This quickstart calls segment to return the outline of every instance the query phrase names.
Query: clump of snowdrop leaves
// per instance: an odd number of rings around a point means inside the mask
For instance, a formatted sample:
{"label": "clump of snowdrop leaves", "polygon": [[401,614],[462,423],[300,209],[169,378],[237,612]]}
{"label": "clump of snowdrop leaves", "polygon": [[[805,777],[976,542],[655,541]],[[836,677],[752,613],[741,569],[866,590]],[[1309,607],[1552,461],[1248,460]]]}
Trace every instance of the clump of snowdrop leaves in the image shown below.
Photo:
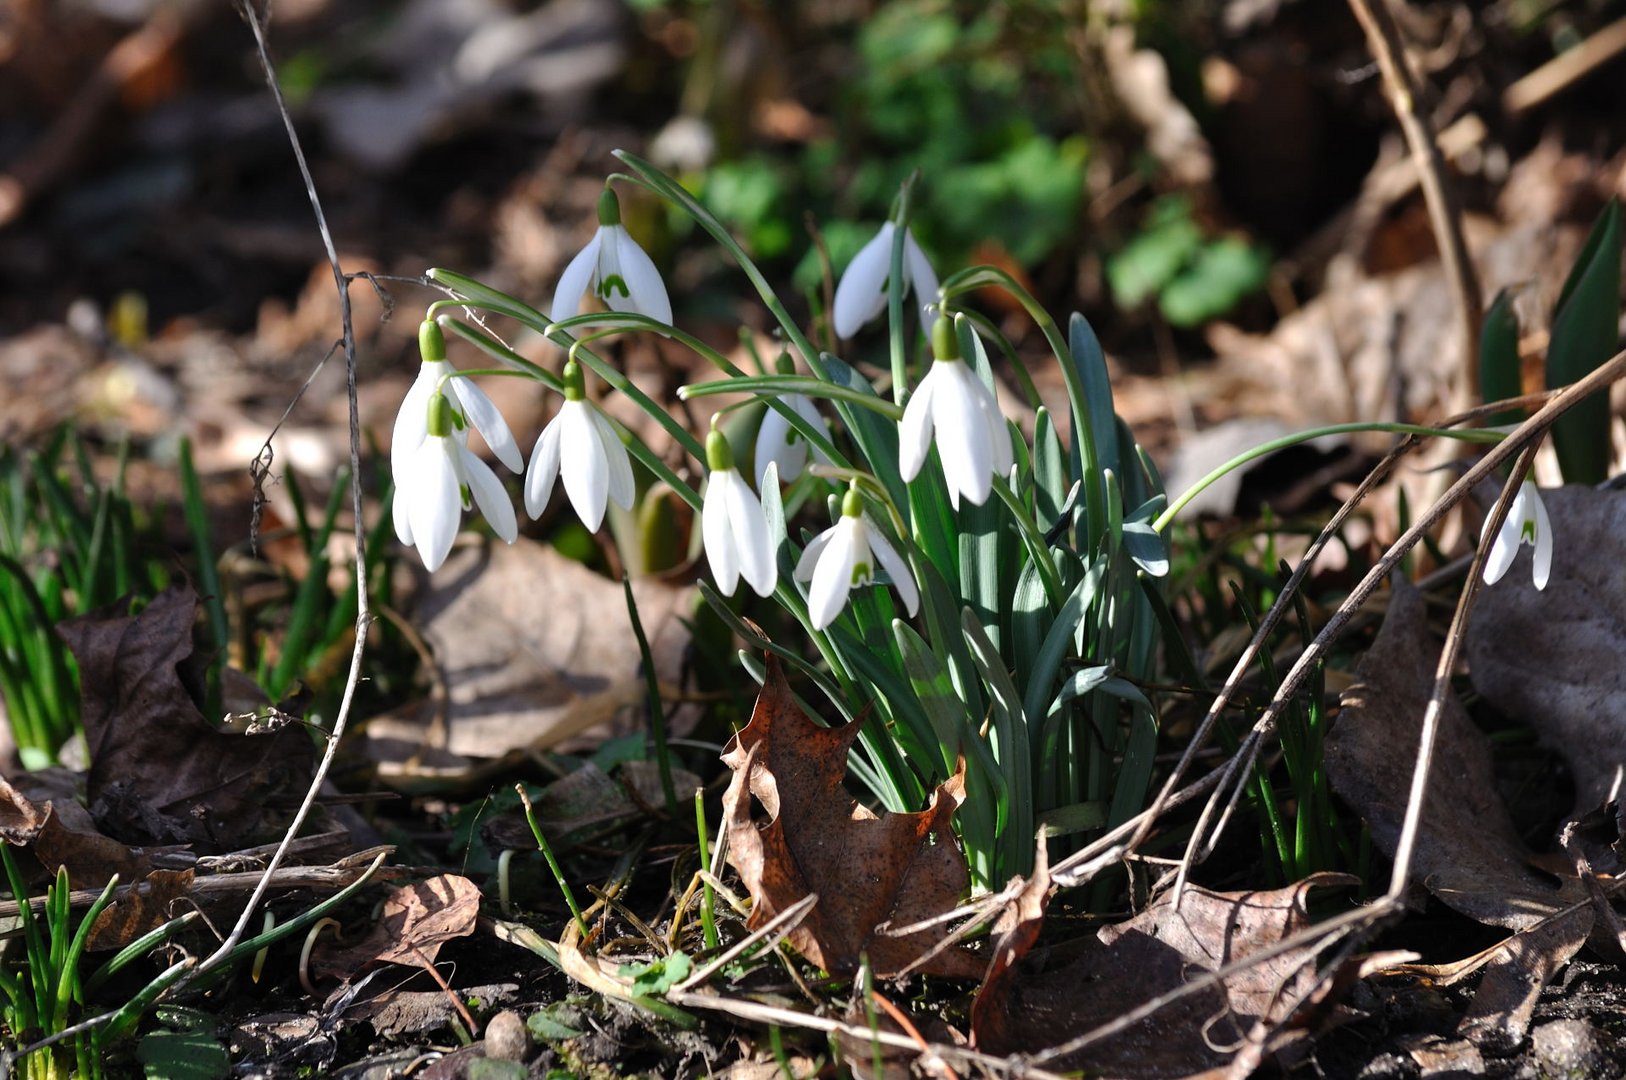
{"label": "clump of snowdrop leaves", "polygon": [[769,595],[776,586],[778,572],[765,515],[760,501],[735,466],[732,451],[724,435],[713,428],[706,442],[709,475],[702,505],[702,534],[705,551],[720,593],[732,596],[742,575],[760,597]]}
{"label": "clump of snowdrop leaves", "polygon": [[1534,547],[1532,571],[1535,589],[1543,590],[1549,578],[1553,551],[1552,530],[1549,517],[1535,484],[1528,479],[1523,482],[1497,534],[1483,568],[1483,578],[1486,584],[1494,584],[1503,577],[1511,566],[1521,545],[1528,544]]}
{"label": "clump of snowdrop leaves", "polygon": [[808,610],[812,626],[816,631],[828,627],[845,606],[852,588],[874,584],[876,559],[885,570],[910,616],[917,612],[919,604],[918,587],[908,566],[881,531],[863,516],[862,496],[854,483],[843,497],[841,519],[810,542],[800,558],[794,575],[797,580],[809,583]]}
{"label": "clump of snowdrop leaves", "polygon": [[557,478],[562,474],[566,494],[582,524],[592,531],[598,531],[609,499],[625,510],[631,510],[635,493],[634,478],[627,449],[606,417],[585,396],[584,375],[574,358],[567,361],[562,374],[565,401],[541,434],[532,453],[524,491],[526,511],[533,520],[546,508]]}
{"label": "clump of snowdrop leaves", "polygon": [[[887,302],[887,284],[890,274],[893,238],[898,226],[889,220],[850,262],[839,283],[832,303],[833,327],[839,337],[850,338],[881,313]],[[931,264],[909,230],[905,226],[902,271],[902,287],[905,292],[912,290],[920,309],[921,325],[929,334],[937,316],[932,306],[936,302],[939,282]]]}
{"label": "clump of snowdrop leaves", "polygon": [[930,370],[907,403],[901,423],[899,455],[900,476],[906,481],[915,479],[923,466],[934,438],[940,454],[951,505],[957,509],[962,495],[974,505],[983,505],[992,490],[992,476],[1009,474],[1013,463],[1011,440],[994,394],[960,356],[958,337],[951,319],[941,319],[931,328],[934,359]]}
{"label": "clump of snowdrop leaves", "polygon": [[555,323],[576,316],[584,293],[590,292],[611,311],[638,313],[667,324],[672,322],[671,304],[663,282],[653,262],[622,225],[619,203],[612,189],[606,188],[598,203],[599,227],[590,241],[569,263],[560,278],[551,307],[551,318]]}
{"label": "clump of snowdrop leaves", "polygon": [[444,336],[437,321],[425,320],[419,328],[421,367],[400,408],[392,431],[391,468],[395,491],[391,514],[397,536],[403,545],[417,547],[427,569],[434,572],[449,553],[469,494],[500,537],[511,544],[517,536],[517,519],[499,480],[490,468],[466,447],[471,422],[501,462],[515,472],[524,471],[523,459],[508,426],[491,400],[473,383],[456,378],[455,369],[446,361]]}

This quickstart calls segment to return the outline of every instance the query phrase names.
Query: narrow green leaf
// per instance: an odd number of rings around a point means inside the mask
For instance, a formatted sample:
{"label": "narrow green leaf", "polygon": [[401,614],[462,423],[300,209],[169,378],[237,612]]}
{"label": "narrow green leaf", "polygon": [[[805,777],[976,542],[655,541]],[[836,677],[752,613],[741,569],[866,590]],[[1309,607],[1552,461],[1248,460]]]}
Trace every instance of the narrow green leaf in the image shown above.
{"label": "narrow green leaf", "polygon": [[[1479,365],[1481,401],[1487,403],[1520,396],[1523,391],[1518,347],[1520,330],[1511,291],[1505,288],[1498,293],[1485,315],[1481,329]],[[1484,422],[1486,426],[1501,426],[1519,422],[1524,416],[1523,409],[1508,409],[1489,415]]]}
{"label": "narrow green leaf", "polygon": [[[1621,266],[1621,212],[1619,202],[1612,199],[1594,226],[1564,286],[1554,316],[1547,360],[1547,385],[1551,388],[1570,384],[1586,376],[1616,351],[1620,310]],[[1598,484],[1606,477],[1610,455],[1608,395],[1601,390],[1575,405],[1553,425],[1553,440],[1565,481],[1572,483]]]}

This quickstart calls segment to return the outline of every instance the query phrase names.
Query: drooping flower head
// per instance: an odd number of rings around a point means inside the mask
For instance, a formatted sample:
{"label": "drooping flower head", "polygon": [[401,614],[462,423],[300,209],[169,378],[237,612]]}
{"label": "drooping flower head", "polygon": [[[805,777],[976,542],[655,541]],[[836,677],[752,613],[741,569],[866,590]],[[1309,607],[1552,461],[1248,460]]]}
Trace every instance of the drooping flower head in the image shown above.
{"label": "drooping flower head", "polygon": [[810,583],[807,595],[809,616],[814,630],[821,630],[830,625],[846,604],[851,588],[874,584],[876,560],[884,568],[910,617],[919,609],[919,590],[910,569],[881,531],[863,516],[862,497],[855,482],[843,496],[841,519],[810,542],[800,558],[794,575],[797,580]]}
{"label": "drooping flower head", "polygon": [[[833,327],[838,337],[850,338],[886,308],[893,239],[898,225],[889,220],[849,263],[837,287],[832,306]],[[919,307],[922,327],[929,335],[938,315],[932,307],[937,301],[938,279],[930,263],[909,230],[905,226],[901,285],[906,294],[911,291]]]}
{"label": "drooping flower head", "polygon": [[404,475],[398,477],[394,498],[394,512],[398,535],[404,544],[416,547],[426,568],[432,573],[440,567],[450,551],[470,496],[500,538],[512,544],[517,536],[517,523],[512,505],[494,471],[465,446],[466,434],[459,438],[459,420],[446,393],[437,390],[430,395],[425,416],[426,436],[405,462]]}
{"label": "drooping flower head", "polygon": [[932,329],[934,359],[930,370],[907,402],[900,427],[899,467],[903,480],[913,480],[922,469],[934,437],[941,459],[951,505],[957,508],[962,494],[973,504],[982,506],[992,491],[992,476],[1009,474],[1013,462],[1010,436],[994,395],[961,357],[958,338],[952,319],[943,318]]}
{"label": "drooping flower head", "polygon": [[566,494],[583,525],[591,531],[599,530],[609,499],[624,509],[631,509],[635,493],[634,480],[628,453],[615,429],[595,405],[586,400],[584,376],[577,362],[571,357],[562,371],[565,401],[541,434],[532,453],[524,491],[526,511],[532,519],[539,517],[549,501],[556,479],[562,474]]}
{"label": "drooping flower head", "polygon": [[759,596],[767,596],[777,585],[778,571],[764,511],[758,498],[736,468],[731,449],[725,436],[714,428],[706,441],[709,476],[702,504],[702,536],[707,557],[720,592],[732,596],[742,575]]}
{"label": "drooping flower head", "polygon": [[583,294],[590,292],[611,311],[635,312],[667,324],[672,322],[671,304],[663,282],[652,260],[627,232],[622,223],[618,199],[608,186],[600,197],[598,208],[599,227],[590,241],[569,263],[560,278],[550,310],[550,318],[556,323],[577,315]]}
{"label": "drooping flower head", "polygon": [[1506,515],[1484,563],[1483,578],[1487,585],[1494,584],[1504,576],[1514,561],[1520,546],[1528,544],[1534,548],[1532,568],[1533,582],[1537,590],[1544,589],[1550,575],[1553,550],[1552,528],[1548,514],[1535,484],[1527,479],[1522,482],[1520,489]]}
{"label": "drooping flower head", "polygon": [[[824,462],[826,456],[808,441],[779,410],[770,408],[764,415],[757,433],[753,461],[760,491],[769,464],[777,464],[779,479],[786,483],[794,482],[806,467],[811,452]],[[824,422],[810,398],[800,393],[779,394],[779,402],[793,411],[815,428],[822,428]],[[794,362],[788,353],[782,353],[777,362],[778,373],[787,375],[794,373]]]}
{"label": "drooping flower head", "polygon": [[443,436],[453,440],[488,474],[491,470],[466,449],[471,425],[478,430],[498,459],[515,473],[524,471],[524,462],[514,438],[499,411],[483,391],[469,380],[454,377],[455,370],[446,359],[444,336],[438,323],[427,319],[420,325],[419,340],[422,361],[416,378],[403,401],[393,426],[391,444],[391,468],[396,494],[391,512],[397,536],[405,546],[414,546],[414,532],[408,511],[411,500],[402,495],[409,487],[422,485],[417,473],[420,450],[429,440],[434,398],[439,397],[446,412]]}

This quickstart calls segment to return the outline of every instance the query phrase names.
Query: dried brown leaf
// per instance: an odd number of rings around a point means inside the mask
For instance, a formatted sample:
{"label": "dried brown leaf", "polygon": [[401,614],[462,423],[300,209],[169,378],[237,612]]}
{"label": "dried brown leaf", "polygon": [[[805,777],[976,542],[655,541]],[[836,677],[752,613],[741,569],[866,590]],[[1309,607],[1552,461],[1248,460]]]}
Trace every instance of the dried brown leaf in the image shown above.
{"label": "dried brown leaf", "polygon": [[178,871],[157,869],[148,874],[140,888],[128,892],[105,908],[92,926],[86,947],[93,951],[121,948],[180,914],[175,902],[188,895],[193,883],[194,871],[190,869]]}
{"label": "dried brown leaf", "polygon": [[[949,822],[964,796],[963,770],[938,787],[925,811],[876,815],[852,799],[842,786],[849,748],[859,732],[856,724],[833,729],[818,725],[799,708],[776,660],[769,656],[767,676],[749,724],[732,739],[722,758],[736,772],[724,799],[724,821],[729,835],[729,856],[755,901],[748,926],[755,929],[811,893],[820,900],[787,940],[812,962],[832,972],[854,972],[865,954],[877,976],[900,973],[944,940],[949,930],[943,924],[899,936],[878,928],[909,926],[954,909],[969,887],[969,875]],[[957,946],[940,952],[919,969],[927,973],[970,978],[982,974],[984,962]],[[764,824],[753,823],[750,795],[759,800],[769,816]]]}
{"label": "dried brown leaf", "polygon": [[[1496,790],[1489,744],[1454,697],[1448,698],[1441,716],[1429,786],[1413,858],[1413,875],[1445,904],[1481,922],[1517,930],[1532,926],[1582,895],[1563,891],[1552,879],[1531,869],[1529,853]],[[1357,682],[1342,695],[1342,707],[1326,741],[1326,764],[1333,790],[1367,820],[1376,846],[1392,857],[1405,815],[1423,714],[1432,688],[1439,647],[1428,635],[1421,593],[1403,582],[1395,587],[1382,630],[1356,669]],[[1494,620],[1483,603],[1506,584],[1484,591],[1470,627]]]}
{"label": "dried brown leaf", "polygon": [[[115,873],[126,883],[139,880],[152,869],[150,852],[137,851],[99,832],[88,814],[70,795],[58,794],[38,804],[0,776],[0,838],[19,848],[29,849],[50,877],[65,866],[74,887],[91,888],[103,886]],[[38,793],[40,774],[29,774],[18,781]]]}
{"label": "dried brown leaf", "polygon": [[[546,750],[593,748],[609,738],[638,731],[647,694],[638,646],[629,623],[622,587],[543,544],[525,543],[459,548],[427,585],[415,616],[444,676],[445,698],[368,722],[366,751],[379,765],[380,778],[399,789],[429,786],[442,793],[447,785],[482,776],[484,762]],[[649,579],[634,581],[633,592],[662,685],[678,685],[689,636],[681,618],[694,593]],[[695,712],[680,707],[671,719],[672,730],[680,735],[693,725]]]}
{"label": "dried brown leaf", "polygon": [[1465,641],[1474,687],[1498,710],[1531,726],[1564,757],[1576,780],[1577,810],[1589,810],[1605,801],[1617,769],[1626,763],[1626,669],[1619,660],[1626,652],[1626,581],[1620,574],[1621,537],[1626,536],[1626,493],[1572,486],[1542,492],[1552,524],[1554,552],[1550,578],[1544,591],[1533,587],[1525,548],[1504,580],[1482,591]]}
{"label": "dried brown leaf", "polygon": [[[1031,889],[1018,896],[1015,922],[1000,943],[989,982],[973,1007],[974,1033],[978,1049],[995,1054],[1029,1053],[1061,1044],[1111,1022],[1145,1002],[1185,986],[1197,975],[1246,960],[1311,925],[1304,901],[1311,887],[1352,882],[1342,875],[1318,875],[1274,891],[1219,893],[1189,886],[1178,910],[1168,893],[1133,919],[1101,930],[1096,944],[1066,966],[1046,968],[1041,949],[1002,971],[1005,947],[1036,937],[1038,874]],[[1272,1025],[1286,1019],[1294,1001],[1314,977],[1315,948],[1291,949],[1237,971],[1210,989],[1187,994],[1130,1027],[1047,1064],[1047,1068],[1129,1077],[1181,1077],[1222,1066],[1258,1020]]]}
{"label": "dried brown leaf", "polygon": [[443,874],[415,884],[395,888],[385,900],[381,919],[367,936],[353,947],[327,952],[313,963],[323,975],[346,979],[372,964],[386,962],[412,966],[430,966],[444,942],[474,933],[481,895],[477,886],[467,878],[453,874]]}
{"label": "dried brown leaf", "polygon": [[[1519,931],[1491,963],[1460,1031],[1487,1049],[1510,1048],[1522,1039],[1541,989],[1585,941],[1595,921],[1592,907],[1564,910],[1588,896],[1576,876],[1556,880],[1531,868],[1536,858],[1518,836],[1508,811],[1496,792],[1489,743],[1452,696],[1441,713],[1434,758],[1413,857],[1412,875],[1442,902],[1477,921]],[[1366,818],[1376,846],[1393,856],[1405,814],[1422,720],[1431,692],[1440,649],[1427,632],[1421,592],[1400,581],[1396,586],[1381,632],[1357,668],[1357,681],[1342,697],[1343,706],[1327,740],[1326,761],[1332,788]],[[1540,651],[1529,630],[1501,624],[1506,601],[1489,606],[1488,599],[1510,589],[1505,581],[1483,591],[1468,633],[1471,652],[1475,635],[1508,636],[1522,652]]]}
{"label": "dried brown leaf", "polygon": [[91,763],[86,789],[96,823],[114,837],[127,840],[190,843],[207,852],[230,851],[278,837],[309,782],[313,762],[310,738],[299,728],[257,737],[215,730],[199,711],[187,686],[198,600],[189,585],[167,588],[136,616],[128,615],[125,603],[65,623],[59,628],[79,662],[83,691],[82,713]]}

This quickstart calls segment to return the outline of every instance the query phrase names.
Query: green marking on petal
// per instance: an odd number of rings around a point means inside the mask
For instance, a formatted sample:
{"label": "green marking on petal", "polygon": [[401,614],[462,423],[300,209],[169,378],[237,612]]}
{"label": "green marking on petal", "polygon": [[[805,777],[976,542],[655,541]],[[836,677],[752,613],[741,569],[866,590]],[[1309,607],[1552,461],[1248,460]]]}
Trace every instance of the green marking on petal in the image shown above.
{"label": "green marking on petal", "polygon": [[871,564],[864,562],[855,562],[850,581],[851,586],[869,585],[874,579],[874,573]]}
{"label": "green marking on petal", "polygon": [[630,291],[624,279],[619,275],[613,274],[601,280],[598,291],[600,298],[608,301],[612,292],[619,292],[621,296],[625,298],[630,297]]}
{"label": "green marking on petal", "polygon": [[1537,524],[1535,520],[1531,519],[1527,519],[1521,523],[1521,529],[1520,536],[1521,542],[1535,545],[1537,541]]}

